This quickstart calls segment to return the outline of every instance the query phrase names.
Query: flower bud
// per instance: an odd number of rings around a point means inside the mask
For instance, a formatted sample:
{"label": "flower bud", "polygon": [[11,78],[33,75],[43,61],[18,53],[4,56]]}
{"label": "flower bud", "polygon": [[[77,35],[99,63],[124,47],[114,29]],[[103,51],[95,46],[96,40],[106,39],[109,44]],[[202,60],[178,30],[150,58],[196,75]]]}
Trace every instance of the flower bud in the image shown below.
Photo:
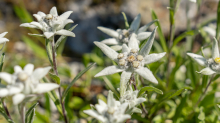
{"label": "flower bud", "polygon": [[137,68],[139,66],[139,62],[137,61],[133,61],[132,64],[134,68]]}
{"label": "flower bud", "polygon": [[123,58],[124,56],[124,54],[123,53],[119,53],[117,57],[119,59]]}
{"label": "flower bud", "polygon": [[28,75],[26,73],[22,72],[21,71],[18,75],[18,79],[23,82],[27,80],[28,79]]}
{"label": "flower bud", "polygon": [[119,61],[119,65],[122,66],[126,65],[125,64],[125,60],[124,59],[120,59]]}
{"label": "flower bud", "polygon": [[54,17],[50,14],[47,14],[45,18],[48,20],[52,19]]}
{"label": "flower bud", "polygon": [[132,54],[133,53],[137,53],[139,51],[136,49],[131,49]]}
{"label": "flower bud", "polygon": [[220,57],[217,57],[213,60],[217,63],[220,64]]}
{"label": "flower bud", "polygon": [[142,55],[138,55],[137,58],[138,61],[142,61],[143,60],[143,56]]}
{"label": "flower bud", "polygon": [[131,62],[135,60],[135,57],[132,55],[131,55],[126,59],[130,62]]}

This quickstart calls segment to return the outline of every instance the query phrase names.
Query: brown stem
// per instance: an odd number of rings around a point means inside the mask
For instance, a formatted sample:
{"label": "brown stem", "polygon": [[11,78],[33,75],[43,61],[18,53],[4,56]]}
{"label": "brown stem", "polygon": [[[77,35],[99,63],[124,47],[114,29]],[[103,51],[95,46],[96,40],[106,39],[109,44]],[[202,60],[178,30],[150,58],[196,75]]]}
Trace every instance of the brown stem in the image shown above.
{"label": "brown stem", "polygon": [[13,121],[11,117],[7,107],[6,104],[5,104],[3,99],[1,99],[1,101],[6,113],[10,120],[11,119]]}
{"label": "brown stem", "polygon": [[[137,90],[136,81],[134,75],[135,74],[132,74],[130,80],[130,82],[133,86],[135,90]],[[146,109],[144,107],[142,103],[140,105],[142,109],[145,113],[146,115],[148,113]]]}
{"label": "brown stem", "polygon": [[[52,53],[53,65],[53,69],[56,75],[58,76],[58,73],[56,60],[56,56],[55,45],[54,38],[53,36],[52,47]],[[59,87],[58,90],[60,98],[60,102],[62,107],[63,116],[64,116],[65,123],[68,123],[67,116],[65,110],[64,101],[63,103],[62,98],[61,87]]]}

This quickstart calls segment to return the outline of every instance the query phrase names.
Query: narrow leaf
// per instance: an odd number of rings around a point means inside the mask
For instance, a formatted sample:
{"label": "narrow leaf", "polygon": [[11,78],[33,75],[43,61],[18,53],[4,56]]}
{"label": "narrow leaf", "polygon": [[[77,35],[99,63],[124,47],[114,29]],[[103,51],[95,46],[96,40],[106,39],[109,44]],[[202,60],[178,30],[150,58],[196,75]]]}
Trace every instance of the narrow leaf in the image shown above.
{"label": "narrow leaf", "polygon": [[31,115],[31,113],[36,109],[34,109],[38,104],[39,103],[35,103],[35,104],[31,106],[28,110],[25,115],[25,122],[27,123],[29,115]]}
{"label": "narrow leaf", "polygon": [[[62,109],[61,106],[59,98],[58,99],[57,95],[54,90],[46,93],[48,94],[48,95],[52,100],[56,106],[58,111],[59,111],[60,114],[62,114]],[[45,77],[44,76],[43,81],[44,83],[48,83],[49,82],[47,78]],[[62,116],[64,115],[60,115]]]}
{"label": "narrow leaf", "polygon": [[60,84],[60,79],[57,75],[50,73],[49,72],[49,76],[58,84]]}
{"label": "narrow leaf", "polygon": [[[55,45],[55,49],[57,49],[62,41],[68,36],[61,35],[63,36],[60,36],[60,37],[57,41]],[[69,31],[71,31],[79,24],[74,25],[71,29],[70,27]]]}
{"label": "narrow leaf", "polygon": [[[164,51],[167,52],[168,50],[165,38],[163,34],[161,26],[158,20],[156,23],[155,21],[155,25],[158,26],[158,33],[160,40],[162,46]],[[155,12],[152,10],[151,15],[152,15],[152,19],[154,20],[158,19],[158,18]]]}
{"label": "narrow leaf", "polygon": [[53,66],[52,53],[52,46],[50,41],[51,40],[45,39],[46,46],[46,50],[48,58],[50,62],[51,66]]}
{"label": "narrow leaf", "polygon": [[118,92],[114,87],[107,77],[103,76],[105,77],[103,77],[104,81],[110,89],[110,90],[116,94],[118,98],[120,96]]}
{"label": "narrow leaf", "polygon": [[126,29],[129,29],[129,26],[126,15],[123,11],[122,13],[124,18],[125,24]]}
{"label": "narrow leaf", "polygon": [[92,64],[85,68],[84,70],[77,74],[77,75],[68,86],[64,92],[63,92],[62,96],[62,100],[64,100],[68,93],[70,89],[77,80],[86,72],[96,64],[97,63],[92,63]]}
{"label": "narrow leaf", "polygon": [[[2,71],[3,66],[5,57],[5,53],[2,53],[1,57],[0,58],[0,71]],[[1,80],[0,78],[0,82],[1,84]]]}
{"label": "narrow leaf", "polygon": [[220,36],[220,2],[218,3],[217,16],[217,21],[215,22],[217,22],[216,35],[216,39],[219,40]]}
{"label": "narrow leaf", "polygon": [[154,20],[147,24],[139,28],[139,29],[137,33],[144,32],[154,23],[159,21],[158,20],[157,18],[156,20]]}
{"label": "narrow leaf", "polygon": [[138,94],[138,97],[147,91],[153,91],[159,94],[163,94],[163,92],[159,89],[156,88],[152,86],[146,86],[142,88],[141,89]]}
{"label": "narrow leaf", "polygon": [[33,109],[30,114],[29,118],[27,119],[29,119],[28,122],[25,123],[33,123],[34,119],[35,111],[35,109]]}

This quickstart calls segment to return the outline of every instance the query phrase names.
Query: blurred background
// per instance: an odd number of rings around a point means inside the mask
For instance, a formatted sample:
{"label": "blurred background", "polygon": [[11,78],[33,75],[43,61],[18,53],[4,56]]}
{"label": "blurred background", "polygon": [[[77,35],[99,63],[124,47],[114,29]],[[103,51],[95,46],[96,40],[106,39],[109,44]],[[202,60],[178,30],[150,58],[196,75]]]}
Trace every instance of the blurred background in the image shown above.
{"label": "blurred background", "polygon": [[[62,43],[57,52],[58,56],[58,64],[62,82],[64,87],[70,82],[79,71],[83,70],[85,65],[87,65],[91,62],[96,62],[97,66],[93,71],[86,74],[74,85],[69,96],[70,101],[65,103],[70,107],[68,113],[74,122],[86,122],[79,118],[85,116],[81,110],[89,108],[90,103],[94,104],[97,102],[97,98],[105,99],[108,89],[102,79],[92,79],[93,76],[105,66],[113,63],[109,59],[103,60],[104,57],[98,48],[94,46],[93,41],[100,41],[109,37],[96,28],[98,26],[102,26],[114,29],[115,30],[119,28],[123,29],[125,28],[124,19],[121,12],[126,12],[129,24],[140,12],[141,16],[141,26],[146,24],[152,21],[151,10],[154,10],[158,17],[166,40],[168,41],[170,25],[169,18],[169,10],[166,8],[169,7],[169,0],[0,0],[0,33],[7,31],[9,32],[6,36],[10,41],[7,43],[5,48],[6,58],[3,71],[9,72],[13,73],[13,65],[19,65],[23,66],[28,63],[33,63],[37,67],[43,67],[49,65],[45,49],[44,39],[40,37],[33,37],[28,35],[29,32],[42,33],[38,30],[19,27],[20,23],[30,22],[36,19],[31,16],[39,11],[46,13],[48,13],[53,6],[57,6],[58,14],[60,15],[66,11],[73,11],[70,17],[74,22],[72,25],[67,25],[68,28],[78,24],[76,28],[72,31],[76,34],[76,38],[69,37],[64,41]],[[188,0],[181,0],[180,6],[175,15],[175,37],[179,36],[179,35],[189,29],[194,29],[197,27],[197,23],[201,23],[209,20],[211,24],[215,22],[218,0],[203,0],[203,1],[199,9],[196,3],[189,2]],[[40,110],[36,113],[37,117],[35,122],[51,122],[55,120],[46,117],[53,115],[55,118],[57,112],[48,102],[49,98],[45,93],[46,100],[40,100],[43,102],[47,101],[46,105],[39,103],[43,111]],[[197,51],[201,45],[201,35],[193,41],[193,51]],[[110,76],[109,80],[113,82],[113,85],[117,87],[120,78],[119,74]],[[153,24],[147,31],[152,31],[155,26]],[[185,37],[180,43],[186,41]],[[0,119],[4,119],[1,115]],[[49,105],[51,108],[47,109]],[[56,113],[50,114],[54,111]]]}

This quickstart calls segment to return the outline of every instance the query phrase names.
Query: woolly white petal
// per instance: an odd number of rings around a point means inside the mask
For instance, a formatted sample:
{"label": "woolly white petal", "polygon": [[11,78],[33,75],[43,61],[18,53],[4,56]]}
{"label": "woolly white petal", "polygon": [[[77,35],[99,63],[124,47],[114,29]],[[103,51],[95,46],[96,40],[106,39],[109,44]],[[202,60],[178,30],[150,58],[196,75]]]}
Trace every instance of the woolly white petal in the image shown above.
{"label": "woolly white petal", "polygon": [[12,82],[12,75],[8,73],[4,72],[0,72],[0,78],[2,79],[9,84],[13,83]]}
{"label": "woolly white petal", "polygon": [[140,41],[146,40],[151,34],[151,32],[142,32],[137,35],[137,39]]}
{"label": "woolly white petal", "polygon": [[34,65],[32,64],[28,64],[24,67],[24,71],[28,74],[31,75],[32,74],[34,69]]}
{"label": "woolly white petal", "polygon": [[39,23],[34,21],[29,24],[32,25],[33,25],[42,30],[43,28],[43,26]]}
{"label": "woolly white petal", "polygon": [[46,16],[46,14],[40,11],[38,13],[36,13],[42,17]]}
{"label": "woolly white petal", "polygon": [[3,97],[8,96],[9,92],[7,88],[0,88],[0,97]]}
{"label": "woolly white petal", "polygon": [[212,47],[212,58],[215,59],[215,58],[219,57],[219,53],[218,42],[216,38],[214,36],[214,41]]}
{"label": "woolly white petal", "polygon": [[203,56],[192,53],[187,53],[187,55],[194,59],[194,60],[202,66],[205,66],[206,64],[206,60]]}
{"label": "woolly white petal", "polygon": [[136,101],[136,105],[140,104],[141,103],[146,101],[146,99],[144,98],[137,98]]}
{"label": "woolly white petal", "polygon": [[99,99],[98,100],[99,105],[104,106],[102,107],[107,107],[107,105],[103,100]]}
{"label": "woolly white petal", "polygon": [[99,114],[103,114],[104,112],[105,110],[106,112],[106,107],[104,107],[100,105],[95,105],[95,107]]}
{"label": "woolly white petal", "polygon": [[124,114],[129,104],[127,103],[123,103],[120,107],[120,111],[123,115]]}
{"label": "woolly white petal", "polygon": [[24,85],[20,84],[15,86],[10,86],[8,89],[9,93],[7,94],[12,95],[19,93],[23,90],[23,86]]}
{"label": "woolly white petal", "polygon": [[114,38],[108,38],[110,39],[106,39],[100,42],[108,45],[117,45],[118,43],[118,41]]}
{"label": "woolly white petal", "polygon": [[98,26],[100,27],[97,27],[98,29],[105,33],[114,38],[118,38],[119,35],[117,31],[107,28],[103,27]]}
{"label": "woolly white petal", "polygon": [[139,47],[138,42],[139,42],[136,37],[136,35],[134,32],[131,36],[130,41],[129,39],[128,46],[129,48],[139,50]]}
{"label": "woolly white petal", "polygon": [[28,33],[28,35],[34,36],[45,37],[43,34],[34,34]]}
{"label": "woolly white petal", "polygon": [[121,115],[120,118],[117,119],[117,121],[118,123],[122,123],[126,120],[131,118],[132,117],[128,114],[124,114],[126,115]]}
{"label": "woolly white petal", "polygon": [[75,34],[73,32],[66,30],[62,29],[58,31],[54,34],[58,35],[62,35],[67,36],[75,37]]}
{"label": "woolly white petal", "polygon": [[116,62],[119,60],[117,59],[118,53],[114,50],[109,47],[103,43],[97,42],[95,40],[94,44],[100,48],[104,54],[110,58],[110,59],[115,61]]}
{"label": "woolly white petal", "polygon": [[120,84],[120,97],[121,97],[125,94],[127,86],[127,84],[130,78],[132,73],[128,71],[123,71],[121,75]]}
{"label": "woolly white petal", "polygon": [[140,67],[140,68],[135,70],[135,72],[147,80],[153,83],[158,84],[158,82],[151,71],[147,68],[145,67]]}
{"label": "woolly white petal", "polygon": [[8,42],[6,41],[10,41],[6,38],[0,38],[0,44],[3,43]]}
{"label": "woolly white petal", "polygon": [[157,26],[153,31],[148,39],[147,43],[146,43],[140,51],[140,54],[144,56],[144,57],[149,54],[150,51],[154,41],[155,35],[157,28]]}
{"label": "woolly white petal", "polygon": [[34,25],[32,25],[29,23],[24,23],[20,25],[20,27],[24,27],[35,28],[39,28]]}
{"label": "woolly white petal", "polygon": [[106,75],[110,75],[116,73],[121,72],[124,70],[122,69],[117,66],[111,66],[104,68],[101,72],[97,73],[94,77],[105,76]]}
{"label": "woolly white petal", "polygon": [[41,16],[37,14],[33,14],[33,16],[38,20],[36,21],[40,21],[42,17],[43,16]]}
{"label": "woolly white petal", "polygon": [[165,56],[166,52],[161,53],[157,54],[156,53],[148,55],[144,57],[144,64],[149,64],[155,62],[159,60],[163,57]]}
{"label": "woolly white petal", "polygon": [[0,38],[2,38],[9,32],[4,32],[0,34]]}
{"label": "woolly white petal", "polygon": [[105,121],[105,118],[97,113],[96,111],[92,110],[84,110],[83,112],[99,120],[103,122]]}
{"label": "woolly white petal", "polygon": [[203,69],[199,72],[197,73],[200,73],[204,75],[211,75],[217,73],[208,67],[207,67]]}
{"label": "woolly white petal", "polygon": [[12,97],[13,103],[15,105],[16,105],[20,103],[24,100],[25,96],[26,95],[20,93],[18,94],[17,94]]}
{"label": "woolly white petal", "polygon": [[115,100],[113,96],[113,92],[109,90],[108,94],[107,101],[108,108],[111,108],[116,106]]}
{"label": "woolly white petal", "polygon": [[124,53],[125,52],[129,53],[130,51],[130,50],[126,44],[123,44],[122,47],[122,52]]}
{"label": "woolly white petal", "polygon": [[41,94],[47,92],[48,92],[57,88],[59,88],[59,85],[54,83],[40,83],[38,84],[37,84],[36,88],[34,90],[35,92],[33,93]]}
{"label": "woolly white petal", "polygon": [[113,46],[109,47],[116,51],[118,51],[122,50],[122,46],[118,45]]}
{"label": "woolly white petal", "polygon": [[50,14],[56,16],[58,16],[56,7],[52,7],[50,11]]}
{"label": "woolly white petal", "polygon": [[68,18],[73,11],[68,11],[59,16],[62,20],[64,20],[68,19]]}
{"label": "woolly white petal", "polygon": [[130,30],[134,31],[135,32],[136,32],[140,25],[141,19],[141,15],[139,13],[134,19],[131,24],[130,26]]}
{"label": "woolly white petal", "polygon": [[52,67],[46,67],[44,68],[39,68],[35,69],[32,75],[32,76],[34,79],[39,80],[43,78],[49,71],[51,68]]}
{"label": "woolly white petal", "polygon": [[17,65],[15,66],[14,67],[14,73],[18,73],[23,71],[21,67]]}
{"label": "woolly white petal", "polygon": [[55,33],[51,32],[44,32],[45,37],[48,39],[52,37],[52,35],[53,37]]}
{"label": "woolly white petal", "polygon": [[213,37],[216,36],[216,32],[213,28],[205,26],[204,28],[203,26],[204,31],[208,33]]}

